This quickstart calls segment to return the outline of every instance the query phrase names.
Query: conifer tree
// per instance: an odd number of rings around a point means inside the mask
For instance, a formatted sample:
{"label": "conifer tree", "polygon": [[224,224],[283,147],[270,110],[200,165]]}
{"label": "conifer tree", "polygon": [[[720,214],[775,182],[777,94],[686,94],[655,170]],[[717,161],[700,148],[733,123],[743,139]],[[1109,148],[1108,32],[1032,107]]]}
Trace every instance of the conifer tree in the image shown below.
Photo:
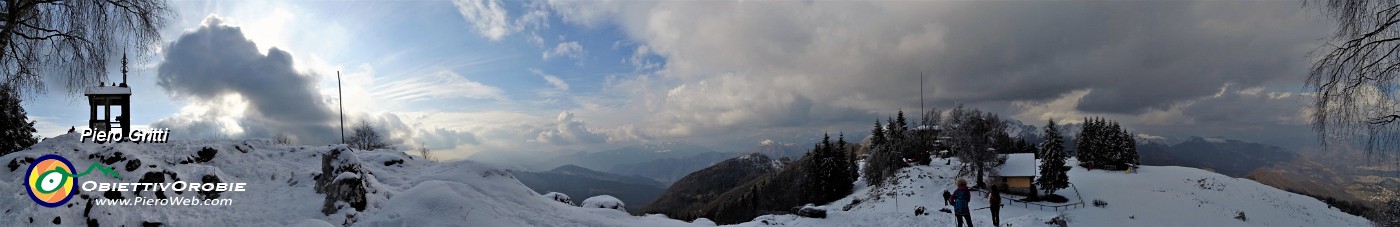
{"label": "conifer tree", "polygon": [[897,134],[901,134],[905,131],[907,130],[907,121],[902,111],[903,110],[901,110],[897,112],[897,113],[894,124],[895,126],[892,127]]}
{"label": "conifer tree", "polygon": [[854,148],[852,147],[844,141],[844,134],[843,132],[839,141],[842,144],[847,144],[838,149],[843,154],[846,159],[847,165],[847,174],[849,178],[849,181],[853,182],[860,178],[859,165],[858,158]]}
{"label": "conifer tree", "polygon": [[1068,181],[1067,172],[1070,168],[1064,165],[1067,154],[1063,146],[1063,140],[1059,133],[1057,125],[1052,118],[1047,125],[1044,130],[1045,139],[1041,146],[1040,154],[1042,162],[1039,171],[1041,175],[1036,182],[1047,194],[1052,194],[1056,191],[1068,187]]}
{"label": "conifer tree", "polygon": [[833,169],[831,170],[832,174],[831,178],[834,185],[833,199],[838,199],[850,193],[853,189],[852,183],[856,180],[853,173],[854,167],[850,160],[848,153],[846,151],[847,143],[844,139],[844,132],[838,134],[838,139],[835,146],[829,148],[828,152],[832,157],[832,163],[835,164]]}
{"label": "conifer tree", "polygon": [[1125,151],[1122,146],[1126,144],[1124,136],[1124,132],[1118,124],[1117,122],[1109,122],[1103,140],[1105,141],[1104,148],[1106,156],[1102,158],[1101,162],[1113,164],[1118,164],[1126,158]]}
{"label": "conifer tree", "polygon": [[825,187],[824,180],[826,173],[824,173],[825,168],[821,168],[824,163],[824,151],[823,142],[819,142],[814,145],[812,150],[806,154],[804,165],[812,168],[805,168],[800,186],[801,192],[801,200],[808,202],[818,200],[825,194]]}
{"label": "conifer tree", "polygon": [[904,163],[905,159],[913,158],[915,150],[911,142],[914,142],[909,134],[908,124],[903,112],[901,110],[897,112],[894,123],[891,127],[892,138],[895,138],[896,143],[892,143],[895,145],[894,149],[901,164]]}
{"label": "conifer tree", "polygon": [[1136,149],[1136,141],[1133,135],[1125,129],[1123,129],[1119,132],[1120,142],[1121,158],[1119,161],[1122,165],[1129,166],[1135,166],[1139,164],[1139,155]]}
{"label": "conifer tree", "polygon": [[840,132],[838,135],[838,140],[834,149],[833,152],[841,163],[841,167],[836,170],[842,174],[840,179],[845,182],[853,182],[855,179],[853,172],[851,161],[852,160],[851,156],[847,151],[848,144],[844,139],[844,132]]}
{"label": "conifer tree", "polygon": [[818,183],[823,191],[819,193],[820,198],[817,200],[822,200],[832,196],[832,192],[836,191],[832,180],[834,176],[833,172],[837,170],[832,165],[837,163],[832,156],[832,137],[827,133],[822,133],[822,144],[818,147],[819,151],[818,156],[818,165],[816,165],[816,172],[819,172],[818,179]]}
{"label": "conifer tree", "polygon": [[1075,143],[1076,157],[1082,165],[1086,165],[1092,162],[1091,139],[1095,126],[1093,121],[1086,117],[1083,119],[1080,132],[1075,136],[1076,140]]}
{"label": "conifer tree", "polygon": [[1081,131],[1076,138],[1075,145],[1078,158],[1082,166],[1099,166],[1095,168],[1111,165],[1122,168],[1139,164],[1139,158],[1136,148],[1136,142],[1133,135],[1121,126],[1118,122],[1110,121],[1100,117],[1086,118]]}
{"label": "conifer tree", "polygon": [[21,104],[20,96],[12,86],[8,84],[0,85],[0,156],[25,149],[38,142],[34,135],[36,131],[34,127],[35,121],[29,121],[26,113]]}
{"label": "conifer tree", "polygon": [[877,185],[883,182],[886,165],[890,164],[885,159],[886,154],[885,150],[888,142],[884,128],[878,118],[871,133],[871,142],[867,150],[866,167],[863,173],[868,185]]}

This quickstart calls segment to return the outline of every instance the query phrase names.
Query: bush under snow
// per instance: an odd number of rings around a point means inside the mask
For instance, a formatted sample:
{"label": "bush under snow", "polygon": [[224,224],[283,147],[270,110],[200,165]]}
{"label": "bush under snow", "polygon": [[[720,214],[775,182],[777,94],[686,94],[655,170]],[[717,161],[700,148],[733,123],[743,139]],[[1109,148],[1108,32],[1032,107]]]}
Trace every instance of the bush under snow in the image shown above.
{"label": "bush under snow", "polygon": [[717,224],[711,220],[707,218],[698,218],[694,220],[690,223],[696,224],[710,226],[714,226]]}
{"label": "bush under snow", "polygon": [[569,196],[563,193],[555,192],[550,192],[542,196],[550,199],[555,201],[573,206],[577,206],[576,205],[571,199]]}
{"label": "bush under snow", "polygon": [[600,208],[615,209],[621,211],[626,212],[624,203],[618,199],[612,196],[608,195],[599,195],[597,196],[591,197],[583,201],[581,206],[588,208]]}

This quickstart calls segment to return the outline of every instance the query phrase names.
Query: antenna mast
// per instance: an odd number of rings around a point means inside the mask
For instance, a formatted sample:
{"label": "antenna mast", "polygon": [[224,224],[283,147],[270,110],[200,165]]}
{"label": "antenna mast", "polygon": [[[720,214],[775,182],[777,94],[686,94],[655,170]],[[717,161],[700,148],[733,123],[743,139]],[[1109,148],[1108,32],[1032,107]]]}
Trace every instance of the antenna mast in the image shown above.
{"label": "antenna mast", "polygon": [[121,65],[122,81],[120,85],[120,87],[127,87],[127,74],[128,70],[127,65],[127,55],[124,50],[122,61],[121,59]]}
{"label": "antenna mast", "polygon": [[343,144],[345,143],[344,130],[344,124],[343,101],[343,92],[342,88],[341,81],[340,71],[337,71],[337,78],[338,100],[340,112],[340,123],[341,139],[342,139],[341,143]]}

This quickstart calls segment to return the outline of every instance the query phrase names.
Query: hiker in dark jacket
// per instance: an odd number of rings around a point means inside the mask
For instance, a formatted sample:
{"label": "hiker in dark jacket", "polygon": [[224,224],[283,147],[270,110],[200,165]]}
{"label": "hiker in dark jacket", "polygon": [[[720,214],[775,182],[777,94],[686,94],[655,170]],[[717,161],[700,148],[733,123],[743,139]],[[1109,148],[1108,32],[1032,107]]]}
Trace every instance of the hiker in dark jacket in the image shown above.
{"label": "hiker in dark jacket", "polygon": [[999,210],[1001,206],[1001,198],[998,187],[1002,186],[998,184],[991,187],[988,193],[990,208],[992,216],[992,221],[995,226],[999,226]]}
{"label": "hiker in dark jacket", "polygon": [[954,204],[955,219],[958,227],[962,227],[965,219],[968,227],[972,227],[972,220],[970,216],[969,204],[970,202],[970,191],[967,187],[967,182],[962,179],[956,180],[957,190],[952,193]]}

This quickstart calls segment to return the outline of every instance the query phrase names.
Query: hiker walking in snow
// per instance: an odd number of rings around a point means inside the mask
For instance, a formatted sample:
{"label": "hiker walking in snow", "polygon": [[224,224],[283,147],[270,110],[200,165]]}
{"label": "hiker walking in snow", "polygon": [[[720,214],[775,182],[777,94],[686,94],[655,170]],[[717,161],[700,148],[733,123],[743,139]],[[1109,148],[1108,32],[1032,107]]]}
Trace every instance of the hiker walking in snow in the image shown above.
{"label": "hiker walking in snow", "polygon": [[960,227],[962,226],[965,219],[968,227],[972,227],[972,220],[970,216],[969,204],[970,200],[970,191],[967,187],[967,182],[962,179],[956,180],[957,190],[952,193],[954,203],[954,209],[956,224]]}
{"label": "hiker walking in snow", "polygon": [[996,184],[990,188],[988,193],[991,215],[994,226],[999,226],[999,210],[1001,206],[1001,197],[998,188],[1002,185]]}

